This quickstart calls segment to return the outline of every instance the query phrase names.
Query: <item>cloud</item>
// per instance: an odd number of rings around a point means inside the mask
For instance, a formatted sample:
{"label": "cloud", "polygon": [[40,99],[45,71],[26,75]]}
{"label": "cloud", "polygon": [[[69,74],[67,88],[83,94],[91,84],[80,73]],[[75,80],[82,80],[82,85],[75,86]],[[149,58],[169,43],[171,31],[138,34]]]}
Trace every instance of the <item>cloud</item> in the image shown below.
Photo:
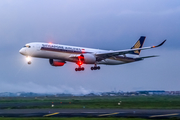
{"label": "cloud", "polygon": [[62,93],[79,94],[87,94],[91,92],[91,91],[86,89],[81,86],[80,86],[76,88],[69,87],[65,85],[51,86],[53,85],[42,85],[32,82],[23,83],[23,82],[17,84],[13,84],[5,82],[1,82],[0,86],[1,90],[0,92],[26,92],[43,93]]}

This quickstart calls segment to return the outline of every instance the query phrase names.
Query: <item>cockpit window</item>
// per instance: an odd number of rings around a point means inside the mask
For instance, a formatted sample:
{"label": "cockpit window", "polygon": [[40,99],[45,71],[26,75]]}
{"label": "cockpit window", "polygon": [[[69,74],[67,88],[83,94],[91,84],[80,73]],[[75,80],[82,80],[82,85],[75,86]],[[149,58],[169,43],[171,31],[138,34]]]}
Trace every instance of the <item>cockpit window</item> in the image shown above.
{"label": "cockpit window", "polygon": [[31,46],[27,44],[23,47],[31,48]]}

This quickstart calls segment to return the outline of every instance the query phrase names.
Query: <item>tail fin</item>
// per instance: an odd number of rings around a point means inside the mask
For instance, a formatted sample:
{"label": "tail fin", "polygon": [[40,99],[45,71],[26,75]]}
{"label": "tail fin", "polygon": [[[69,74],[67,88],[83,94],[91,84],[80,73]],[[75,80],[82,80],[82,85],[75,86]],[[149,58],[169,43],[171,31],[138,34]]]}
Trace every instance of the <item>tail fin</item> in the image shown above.
{"label": "tail fin", "polygon": [[[141,36],[140,38],[136,43],[131,49],[142,48],[146,37],[145,36]],[[132,53],[130,54],[140,55],[141,50],[136,50],[138,51],[132,51]]]}

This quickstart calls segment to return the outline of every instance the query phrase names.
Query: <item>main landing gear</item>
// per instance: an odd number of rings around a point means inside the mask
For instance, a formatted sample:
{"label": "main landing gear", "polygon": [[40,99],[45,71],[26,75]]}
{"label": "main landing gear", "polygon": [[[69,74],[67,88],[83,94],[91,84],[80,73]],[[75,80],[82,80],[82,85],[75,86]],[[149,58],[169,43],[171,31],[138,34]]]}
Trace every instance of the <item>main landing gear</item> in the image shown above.
{"label": "main landing gear", "polygon": [[96,63],[94,67],[91,67],[91,70],[100,70],[100,66],[97,66]]}
{"label": "main landing gear", "polygon": [[80,66],[84,63],[80,61],[79,60],[76,64],[80,67],[76,68],[75,67],[75,71],[84,71],[85,69],[86,68]]}
{"label": "main landing gear", "polygon": [[[75,71],[84,71],[85,69],[86,68],[80,66],[84,63],[80,61],[79,60],[76,64],[80,67],[76,68],[75,67]],[[91,67],[91,70],[100,70],[100,66],[97,66],[97,64],[95,64],[94,67]]]}
{"label": "main landing gear", "polygon": [[84,71],[84,67],[80,67],[80,66],[77,68],[75,68],[75,71]]}

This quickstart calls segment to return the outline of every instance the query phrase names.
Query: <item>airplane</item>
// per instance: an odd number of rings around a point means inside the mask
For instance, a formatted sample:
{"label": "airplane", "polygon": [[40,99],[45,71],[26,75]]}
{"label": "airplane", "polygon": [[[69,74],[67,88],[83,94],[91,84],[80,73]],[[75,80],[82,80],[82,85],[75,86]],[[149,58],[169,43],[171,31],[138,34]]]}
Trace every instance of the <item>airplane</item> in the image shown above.
{"label": "airplane", "polygon": [[145,36],[141,36],[139,39],[131,49],[113,51],[111,50],[104,50],[96,49],[81,47],[65,45],[48,43],[38,42],[34,42],[26,44],[23,48],[21,48],[19,52],[23,55],[27,57],[27,63],[31,65],[31,57],[42,58],[49,59],[49,63],[53,66],[62,66],[67,62],[73,62],[77,64],[79,66],[74,70],[77,71],[83,71],[86,69],[81,65],[85,64],[94,64],[94,67],[91,67],[91,70],[100,70],[100,66],[97,66],[97,64],[116,65],[130,63],[143,60],[146,58],[158,57],[155,55],[149,56],[139,57],[141,50],[143,50],[155,48],[162,46],[166,41],[165,39],[161,44],[154,46],[147,47],[143,47],[144,42],[146,38]]}

